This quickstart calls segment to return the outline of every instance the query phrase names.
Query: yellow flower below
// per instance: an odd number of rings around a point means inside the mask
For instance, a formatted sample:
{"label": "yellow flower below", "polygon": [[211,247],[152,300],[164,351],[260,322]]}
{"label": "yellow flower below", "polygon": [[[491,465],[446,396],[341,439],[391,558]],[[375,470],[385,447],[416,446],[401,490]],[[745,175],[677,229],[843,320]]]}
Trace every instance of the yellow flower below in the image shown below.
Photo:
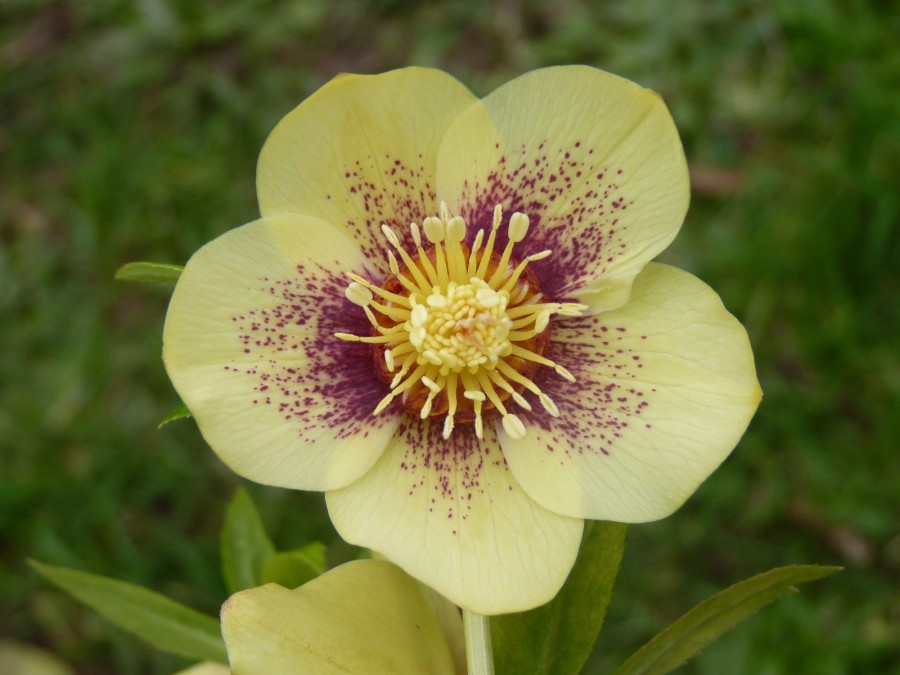
{"label": "yellow flower below", "polygon": [[284,675],[367,673],[406,675],[412,673],[460,675],[464,672],[465,655],[458,653],[462,629],[460,617],[439,610],[414,580],[390,563],[374,560],[360,560],[339,566],[294,590],[271,584],[246,590],[231,596],[222,607],[221,621],[232,673],[236,675],[257,675],[265,673]]}

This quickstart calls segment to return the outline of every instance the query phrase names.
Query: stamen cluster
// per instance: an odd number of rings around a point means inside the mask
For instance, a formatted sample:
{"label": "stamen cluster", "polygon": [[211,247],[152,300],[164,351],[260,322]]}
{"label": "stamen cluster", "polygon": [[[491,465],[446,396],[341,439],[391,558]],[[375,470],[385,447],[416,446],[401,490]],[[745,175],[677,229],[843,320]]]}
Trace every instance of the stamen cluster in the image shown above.
{"label": "stamen cluster", "polygon": [[[545,302],[534,278],[525,272],[529,263],[552,255],[548,249],[514,262],[514,246],[525,238],[530,224],[527,215],[515,211],[508,221],[508,244],[499,256],[493,252],[503,213],[500,204],[494,210],[492,226],[485,242],[484,229],[477,232],[470,249],[465,245],[466,225],[460,216],[451,217],[442,203],[440,216],[425,218],[421,230],[415,222],[409,225],[416,252],[406,252],[394,230],[383,224],[383,233],[402,261],[402,268],[392,251],[387,254],[392,275],[380,288],[355,273],[346,290],[346,298],[364,309],[373,329],[371,336],[336,333],[339,339],[371,343],[384,366],[385,381],[390,383],[390,391],[373,410],[376,416],[399,396],[407,409],[425,417],[444,415],[443,437],[449,438],[457,422],[474,421],[476,436],[483,437],[483,416],[496,410],[508,435],[517,439],[525,436],[524,423],[506,407],[509,399],[528,411],[532,406],[521,394],[526,390],[535,395],[549,415],[559,416],[557,405],[532,381],[533,372],[541,365],[551,367],[561,376],[574,383],[574,378],[565,368],[542,356],[547,340],[542,338],[553,314],[577,316],[587,307],[578,304]],[[421,232],[431,245],[426,251]]]}

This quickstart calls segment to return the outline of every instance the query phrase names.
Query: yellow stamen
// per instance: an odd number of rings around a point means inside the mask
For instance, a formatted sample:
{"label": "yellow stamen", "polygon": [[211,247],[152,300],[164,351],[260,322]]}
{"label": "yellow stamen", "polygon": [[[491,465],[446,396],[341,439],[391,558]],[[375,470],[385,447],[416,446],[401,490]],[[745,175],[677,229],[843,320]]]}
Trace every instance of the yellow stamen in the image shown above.
{"label": "yellow stamen", "polygon": [[382,230],[388,240],[395,248],[409,271],[420,288],[427,288],[431,285],[422,274],[418,266],[416,265],[402,246],[397,236],[388,225],[384,224]]}
{"label": "yellow stamen", "polygon": [[[361,336],[335,332],[336,339],[371,344],[378,358],[384,361],[379,376],[391,389],[376,405],[372,414],[381,414],[396,398],[422,418],[444,414],[442,435],[447,440],[460,422],[472,421],[476,437],[483,438],[485,416],[496,411],[505,434],[516,441],[526,436],[526,425],[508,406],[513,403],[528,412],[533,408],[522,392],[534,395],[549,415],[558,416],[561,412],[553,400],[535,384],[530,375],[541,366],[553,368],[560,377],[574,382],[571,372],[541,354],[547,341],[537,338],[548,328],[552,315],[577,316],[587,307],[579,304],[546,302],[531,276],[522,276],[528,264],[549,257],[551,250],[539,251],[515,262],[515,247],[527,237],[530,219],[519,211],[508,219],[508,242],[501,253],[493,253],[503,216],[502,205],[495,206],[490,231],[478,230],[467,253],[465,246],[466,224],[462,217],[452,215],[442,202],[438,214],[409,225],[415,253],[407,253],[393,228],[385,224],[381,230],[393,250],[386,253],[393,281],[380,288],[360,275],[351,274],[345,294],[348,300],[362,308],[373,327],[373,335]],[[524,360],[528,365],[517,370],[512,364]]]}
{"label": "yellow stamen", "polygon": [[470,277],[474,276],[476,271],[479,259],[478,256],[478,252],[483,242],[484,232],[482,229],[477,231],[470,253],[467,265],[467,276]]}
{"label": "yellow stamen", "polygon": [[402,306],[409,306],[409,297],[390,292],[371,283],[369,281],[358,275],[351,273],[348,276],[359,285],[363,286],[374,294],[380,296],[385,300],[396,303]]}
{"label": "yellow stamen", "polygon": [[492,226],[487,242],[478,267],[476,271],[476,276],[483,279],[485,277],[488,265],[492,254],[497,232],[501,223],[502,215],[502,205],[498,204],[495,208],[493,217]]}

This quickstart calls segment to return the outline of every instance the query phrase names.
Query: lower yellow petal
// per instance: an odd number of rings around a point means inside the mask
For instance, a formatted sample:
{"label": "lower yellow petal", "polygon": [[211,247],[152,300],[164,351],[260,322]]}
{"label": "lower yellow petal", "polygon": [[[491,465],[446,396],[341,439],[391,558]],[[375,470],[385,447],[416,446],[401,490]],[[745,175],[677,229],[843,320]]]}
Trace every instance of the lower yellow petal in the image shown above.
{"label": "lower yellow petal", "polygon": [[74,670],[53,654],[42,649],[25,644],[14,642],[3,637],[0,641],[0,672],[9,675],[74,675]]}
{"label": "lower yellow petal", "polygon": [[398,413],[387,412],[374,418],[372,409],[388,388],[375,377],[370,346],[336,339],[334,332],[369,334],[365,316],[344,296],[348,273],[367,269],[365,258],[353,242],[324,222],[301,215],[285,215],[263,219],[231,231],[204,246],[189,260],[172,296],[164,331],[163,358],[170,378],[213,450],[237,473],[256,482],[298,489],[323,490],[343,486],[361,476],[383,451],[398,422]]}
{"label": "lower yellow petal", "polygon": [[201,662],[178,672],[173,675],[231,675],[231,669],[227,666],[222,664],[211,662]]}
{"label": "lower yellow petal", "polygon": [[372,559],[347,563],[294,590],[271,584],[234,594],[224,605],[221,613],[222,627],[232,671],[235,675],[261,675],[376,673],[403,675],[413,673],[454,674],[453,659],[431,606],[414,580],[390,563]]}
{"label": "lower yellow petal", "polygon": [[550,374],[537,382],[557,403],[561,416],[553,419],[538,407],[520,415],[527,428],[526,437],[518,441],[501,433],[500,440],[513,474],[529,495],[547,508],[569,516],[638,523],[664,517],[679,507],[709,474],[726,458],[743,434],[761,399],[748,337],[743,327],[723,306],[717,295],[696,277],[670,266],[651,264],[636,278],[631,299],[619,310],[557,322],[547,356],[568,369],[578,381],[573,385]]}
{"label": "lower yellow petal", "polygon": [[392,444],[373,468],[361,480],[326,495],[329,512],[336,529],[347,541],[376,550],[460,606],[480,614],[495,614],[526,610],[551,600],[563,583],[575,561],[584,521],[552,513],[529,498],[510,473],[491,426],[485,426],[483,441],[476,438],[472,424],[457,425],[448,441],[441,438],[442,423],[409,418],[404,419]]}

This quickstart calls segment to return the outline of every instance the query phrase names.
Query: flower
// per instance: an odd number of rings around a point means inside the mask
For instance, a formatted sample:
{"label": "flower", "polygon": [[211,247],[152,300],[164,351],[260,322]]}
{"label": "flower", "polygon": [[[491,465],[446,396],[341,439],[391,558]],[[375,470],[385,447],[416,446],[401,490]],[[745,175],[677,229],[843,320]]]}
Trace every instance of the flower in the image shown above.
{"label": "flower", "polygon": [[585,518],[639,523],[672,513],[729,454],[745,430],[761,398],[746,331],[705,284],[686,272],[650,261],[674,239],[688,207],[689,181],[681,143],[668,111],[657,94],[597,69],[573,66],[543,69],[521,76],[481,100],[444,72],[414,67],[374,76],[340,75],[279,122],[262,150],[257,172],[261,218],[208,243],[190,259],[173,294],[164,332],[164,359],[170,377],[212,448],[236,472],[259,483],[324,492],[332,522],[346,541],[374,549],[459,605],[483,615],[523,610],[551,600],[572,568]]}
{"label": "flower", "polygon": [[232,675],[231,669],[223,664],[213,662],[203,661],[178,672],[174,675]]}
{"label": "flower", "polygon": [[273,583],[231,595],[221,609],[222,630],[234,674],[277,673],[287,675],[293,673],[443,673],[448,675],[465,672],[465,652],[460,615],[434,597],[396,566],[380,560],[360,560],[343,564],[292,591]]}

